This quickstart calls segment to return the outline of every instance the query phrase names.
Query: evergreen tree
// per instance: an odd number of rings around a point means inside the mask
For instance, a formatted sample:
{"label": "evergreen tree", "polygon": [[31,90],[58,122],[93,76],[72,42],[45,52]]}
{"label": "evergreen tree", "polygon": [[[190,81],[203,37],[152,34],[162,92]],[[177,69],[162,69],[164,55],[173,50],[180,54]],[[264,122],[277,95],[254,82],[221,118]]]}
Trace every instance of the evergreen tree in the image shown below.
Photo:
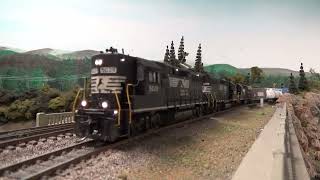
{"label": "evergreen tree", "polygon": [[178,66],[178,60],[176,59],[174,45],[173,41],[172,40],[171,45],[169,57],[170,64],[174,66]]}
{"label": "evergreen tree", "polygon": [[263,77],[263,70],[256,66],[255,67],[251,67],[251,79],[252,83],[260,83]]}
{"label": "evergreen tree", "polygon": [[180,63],[185,63],[186,61],[186,56],[189,54],[185,52],[184,49],[184,37],[182,36],[180,43],[180,45],[178,51],[178,59]]}
{"label": "evergreen tree", "polygon": [[167,63],[169,63],[169,58],[170,58],[169,54],[169,50],[168,46],[166,46],[166,50],[164,58],[164,62]]}
{"label": "evergreen tree", "polygon": [[299,90],[305,91],[303,90],[308,90],[308,84],[307,80],[305,76],[305,73],[303,67],[303,63],[301,63],[299,74],[300,76],[298,86]]}
{"label": "evergreen tree", "polygon": [[250,84],[250,75],[251,77],[250,73],[247,73],[247,76],[245,78],[245,84],[248,85]]}
{"label": "evergreen tree", "polygon": [[289,85],[289,93],[296,94],[298,92],[297,89],[294,78],[293,74],[291,73],[290,77],[288,78],[290,78]]}
{"label": "evergreen tree", "polygon": [[204,71],[203,66],[201,54],[201,44],[199,44],[196,57],[194,69],[196,72],[202,72]]}

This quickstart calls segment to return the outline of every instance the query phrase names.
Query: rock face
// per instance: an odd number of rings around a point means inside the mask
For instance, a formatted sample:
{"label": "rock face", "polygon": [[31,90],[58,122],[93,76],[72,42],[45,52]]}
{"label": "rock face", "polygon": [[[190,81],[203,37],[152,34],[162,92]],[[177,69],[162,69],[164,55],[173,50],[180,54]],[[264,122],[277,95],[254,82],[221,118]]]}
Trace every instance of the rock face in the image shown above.
{"label": "rock face", "polygon": [[287,102],[288,112],[288,118],[291,118],[294,125],[297,137],[299,141],[303,156],[309,173],[311,177],[319,177],[320,173],[320,127],[319,123],[320,113],[320,94],[310,92],[306,93],[298,96],[290,94],[285,94],[277,100],[280,102]]}

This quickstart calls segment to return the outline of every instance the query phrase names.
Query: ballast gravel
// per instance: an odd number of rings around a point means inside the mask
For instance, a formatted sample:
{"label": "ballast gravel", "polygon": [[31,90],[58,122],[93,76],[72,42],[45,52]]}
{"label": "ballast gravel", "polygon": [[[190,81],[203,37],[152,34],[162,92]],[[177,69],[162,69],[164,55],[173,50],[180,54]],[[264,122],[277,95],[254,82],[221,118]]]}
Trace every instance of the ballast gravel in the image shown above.
{"label": "ballast gravel", "polygon": [[72,179],[149,179],[158,180],[162,179],[216,179],[220,180],[231,179],[242,159],[245,155],[266,124],[272,116],[275,110],[273,106],[267,105],[263,108],[259,108],[239,107],[229,112],[177,128],[165,131],[148,137],[138,142],[132,142],[120,148],[109,150],[101,153],[95,157],[69,168],[52,178],[57,180]]}
{"label": "ballast gravel", "polygon": [[69,137],[65,137],[63,138],[59,137],[54,140],[49,138],[47,139],[41,139],[41,141],[34,141],[27,143],[22,146],[18,146],[11,148],[7,148],[3,150],[0,153],[0,168],[3,167],[25,160],[50,152],[60,149],[64,147],[72,145],[76,143],[79,139],[73,136]]}

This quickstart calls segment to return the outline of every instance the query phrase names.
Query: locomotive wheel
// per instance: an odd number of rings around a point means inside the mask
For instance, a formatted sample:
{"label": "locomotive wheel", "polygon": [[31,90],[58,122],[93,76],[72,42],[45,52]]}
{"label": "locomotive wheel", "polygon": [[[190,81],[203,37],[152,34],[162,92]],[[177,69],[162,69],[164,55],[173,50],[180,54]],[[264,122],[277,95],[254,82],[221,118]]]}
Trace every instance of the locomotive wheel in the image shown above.
{"label": "locomotive wheel", "polygon": [[136,123],[132,123],[130,126],[130,136],[135,136],[139,134],[139,129],[137,124]]}
{"label": "locomotive wheel", "polygon": [[144,116],[140,116],[140,117],[135,118],[134,122],[130,125],[130,135],[134,136],[137,135],[144,130],[145,119]]}
{"label": "locomotive wheel", "polygon": [[161,120],[160,115],[157,113],[151,116],[151,127],[154,128],[159,128],[160,126],[161,121],[160,123]]}
{"label": "locomotive wheel", "polygon": [[118,139],[119,135],[119,132],[117,127],[115,127],[115,123],[111,121],[107,121],[105,125],[106,125],[105,129],[107,133],[103,138],[103,141],[113,142]]}
{"label": "locomotive wheel", "polygon": [[200,117],[201,113],[200,107],[196,106],[198,107],[195,107],[194,111],[195,109],[195,117]]}

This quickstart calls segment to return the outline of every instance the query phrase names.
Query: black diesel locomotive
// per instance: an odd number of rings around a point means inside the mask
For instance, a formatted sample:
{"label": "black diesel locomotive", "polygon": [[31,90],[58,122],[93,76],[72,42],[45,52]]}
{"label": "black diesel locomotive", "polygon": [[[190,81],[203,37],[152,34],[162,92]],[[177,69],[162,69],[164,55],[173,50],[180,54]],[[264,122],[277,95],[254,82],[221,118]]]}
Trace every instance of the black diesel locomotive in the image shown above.
{"label": "black diesel locomotive", "polygon": [[216,79],[209,74],[204,72],[200,73],[188,68],[173,66],[167,63],[157,62],[118,53],[112,48],[109,52],[96,55],[92,57],[91,80],[91,84],[89,96],[82,100],[80,107],[76,111],[75,117],[76,127],[76,135],[83,137],[89,137],[106,141],[113,141],[120,137],[133,135],[144,131],[180,121],[193,116],[198,117],[202,115],[218,111],[238,103],[247,103],[250,99],[250,88],[244,85],[236,84],[226,80]]}

